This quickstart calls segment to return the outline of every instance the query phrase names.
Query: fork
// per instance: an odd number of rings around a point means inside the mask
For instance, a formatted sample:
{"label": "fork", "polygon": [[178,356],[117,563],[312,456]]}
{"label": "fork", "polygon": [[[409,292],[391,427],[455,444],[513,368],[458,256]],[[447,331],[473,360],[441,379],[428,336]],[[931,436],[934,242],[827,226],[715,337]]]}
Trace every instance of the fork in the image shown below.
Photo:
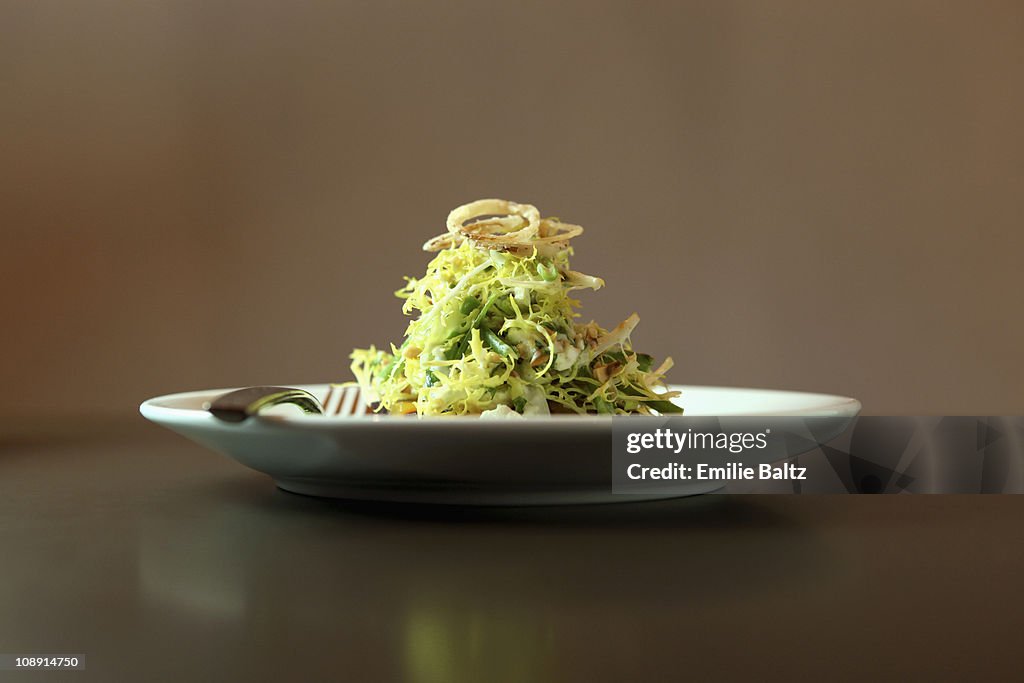
{"label": "fork", "polygon": [[374,410],[365,400],[365,398],[358,385],[352,384],[331,384],[322,403],[322,413],[327,416],[334,416],[357,417],[374,414]]}
{"label": "fork", "polygon": [[310,392],[301,389],[271,386],[257,386],[234,390],[218,397],[204,406],[214,417],[229,422],[241,422],[253,416],[258,415],[261,410],[277,405],[290,404],[296,405],[306,413],[328,416],[358,417],[373,413],[372,408],[366,403],[358,386],[354,385],[337,385],[331,384],[322,402]]}

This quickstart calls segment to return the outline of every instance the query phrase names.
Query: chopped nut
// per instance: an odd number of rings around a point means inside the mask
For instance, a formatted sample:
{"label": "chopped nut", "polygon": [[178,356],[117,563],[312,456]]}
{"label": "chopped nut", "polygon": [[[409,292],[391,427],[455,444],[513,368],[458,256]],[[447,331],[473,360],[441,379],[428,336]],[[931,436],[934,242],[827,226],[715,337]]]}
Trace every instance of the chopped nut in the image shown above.
{"label": "chopped nut", "polygon": [[594,378],[601,382],[606,382],[611,377],[618,373],[623,367],[621,363],[616,361],[607,364],[597,365],[593,367]]}
{"label": "chopped nut", "polygon": [[391,413],[404,415],[416,412],[416,405],[414,402],[405,401],[396,403]]}

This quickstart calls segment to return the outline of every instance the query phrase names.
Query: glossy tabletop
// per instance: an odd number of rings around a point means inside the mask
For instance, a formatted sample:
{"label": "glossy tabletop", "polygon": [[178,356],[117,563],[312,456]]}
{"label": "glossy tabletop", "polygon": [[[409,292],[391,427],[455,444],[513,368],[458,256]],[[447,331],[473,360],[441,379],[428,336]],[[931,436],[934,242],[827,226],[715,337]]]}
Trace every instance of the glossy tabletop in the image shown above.
{"label": "glossy tabletop", "polygon": [[358,504],[302,497],[277,490],[270,479],[137,418],[120,421],[4,422],[0,431],[0,654],[84,654],[86,670],[55,673],[0,671],[0,681],[324,680],[433,682],[710,680],[784,678],[792,680],[1018,679],[1024,608],[1024,496],[708,496],[664,502],[564,508],[479,509]]}

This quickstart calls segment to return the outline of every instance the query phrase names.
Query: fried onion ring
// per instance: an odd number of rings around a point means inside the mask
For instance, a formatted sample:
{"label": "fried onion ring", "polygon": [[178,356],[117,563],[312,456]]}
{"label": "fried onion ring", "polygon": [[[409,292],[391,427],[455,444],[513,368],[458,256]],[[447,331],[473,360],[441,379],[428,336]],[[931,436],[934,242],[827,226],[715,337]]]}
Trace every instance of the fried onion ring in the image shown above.
{"label": "fried onion ring", "polygon": [[423,246],[424,251],[437,251],[457,244],[467,238],[480,248],[522,253],[538,248],[547,252],[566,248],[570,239],[581,234],[584,230],[581,226],[563,223],[557,219],[541,218],[536,206],[499,199],[482,199],[458,207],[450,212],[447,221],[448,232],[430,239]]}
{"label": "fried onion ring", "polygon": [[[511,244],[521,243],[537,237],[541,217],[538,210],[534,205],[516,203],[500,199],[482,199],[457,207],[450,212],[446,222],[449,233],[462,234],[478,240],[495,241]],[[526,221],[526,225],[513,230],[521,221],[515,220],[517,216]],[[482,216],[500,216],[476,221],[472,220]],[[503,228],[504,232],[499,233],[495,230]]]}

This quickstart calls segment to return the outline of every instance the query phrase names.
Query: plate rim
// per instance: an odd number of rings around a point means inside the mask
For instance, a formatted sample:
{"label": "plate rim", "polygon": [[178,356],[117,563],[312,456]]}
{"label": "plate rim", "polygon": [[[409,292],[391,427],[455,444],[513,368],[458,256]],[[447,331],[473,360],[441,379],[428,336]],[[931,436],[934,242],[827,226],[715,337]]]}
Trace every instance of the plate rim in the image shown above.
{"label": "plate rim", "polygon": [[[477,416],[433,416],[416,419],[398,419],[385,415],[357,416],[327,416],[298,414],[294,415],[266,415],[260,417],[260,421],[314,428],[332,428],[342,424],[348,427],[388,424],[395,425],[439,426],[458,424],[483,426],[488,425],[525,427],[558,425],[562,427],[609,424],[613,419],[626,419],[643,418],[648,416],[575,415],[536,416],[520,420],[496,419],[481,419]],[[748,387],[670,384],[669,390],[687,391],[692,390],[712,390],[813,397],[820,399],[820,404],[811,409],[756,411],[691,415],[693,417],[790,417],[795,416],[854,417],[862,410],[862,403],[857,399],[846,396],[816,392]],[[195,424],[199,421],[216,421],[211,423],[224,424],[202,409],[172,407],[160,404],[168,401],[219,395],[237,389],[231,388],[195,390],[161,395],[147,399],[139,405],[140,413],[147,419],[160,423],[188,423]],[[334,383],[300,383],[279,385],[314,390],[325,389]]]}

